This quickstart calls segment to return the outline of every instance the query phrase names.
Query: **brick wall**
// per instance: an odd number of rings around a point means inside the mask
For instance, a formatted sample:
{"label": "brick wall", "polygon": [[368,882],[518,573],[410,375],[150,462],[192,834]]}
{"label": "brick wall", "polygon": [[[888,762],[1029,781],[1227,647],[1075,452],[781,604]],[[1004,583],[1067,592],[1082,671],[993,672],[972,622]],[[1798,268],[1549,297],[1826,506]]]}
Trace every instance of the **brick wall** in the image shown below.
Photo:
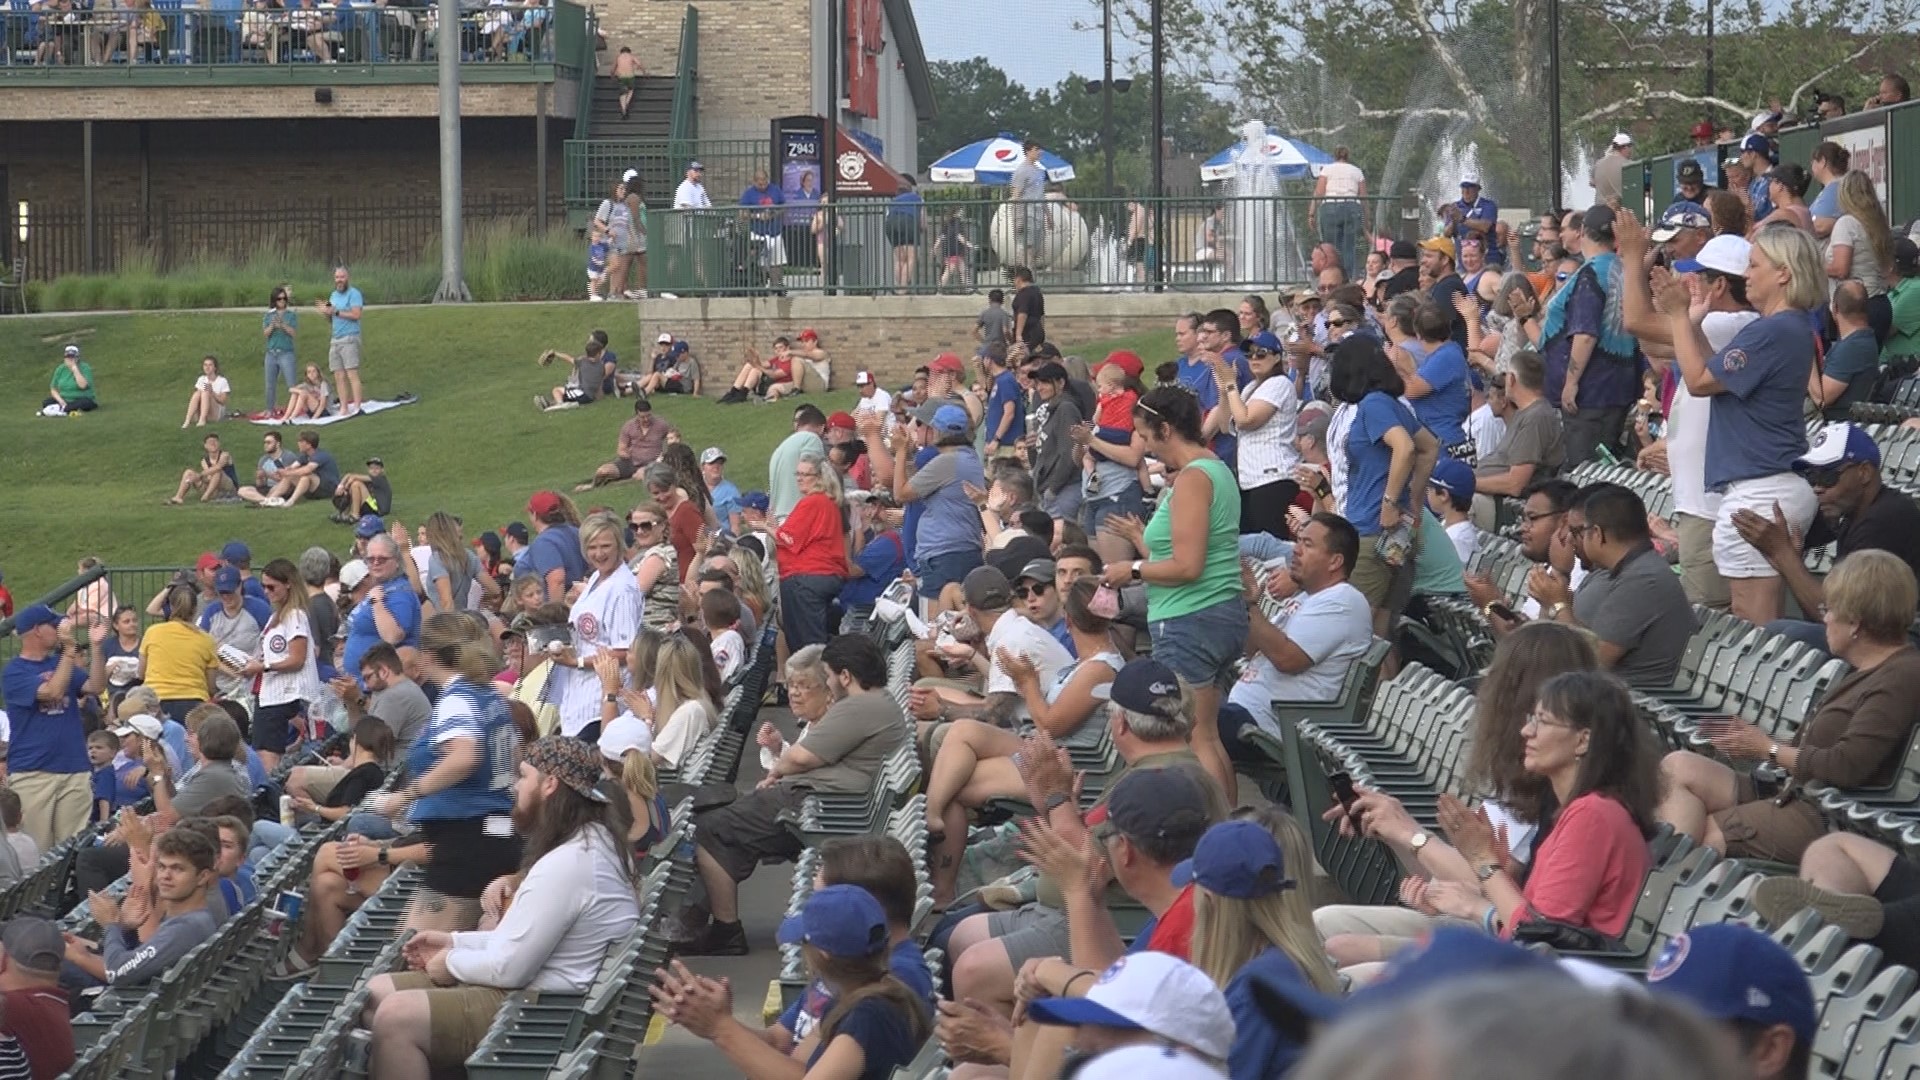
{"label": "brick wall", "polygon": [[[227,86],[187,87],[115,86],[76,88],[37,86],[0,86],[0,115],[9,121],[108,120],[131,116],[196,118],[283,120],[289,117],[434,117],[438,115],[438,88],[431,84],[387,86],[334,86],[332,105],[316,105],[313,86],[231,87]],[[460,97],[463,117],[511,116],[530,117],[535,114],[536,86],[531,84],[484,85],[464,84]],[[557,112],[550,89],[549,115]]]}
{"label": "brick wall", "polygon": [[[831,357],[835,388],[850,387],[854,370],[873,369],[887,387],[908,383],[913,370],[948,348],[970,358],[975,347],[971,333],[985,297],[845,297],[801,296],[769,299],[650,300],[640,305],[641,341],[650,341],[663,330],[690,341],[700,362],[707,396],[723,394],[749,344],[766,356],[775,336],[795,337],[805,327],[815,328]],[[1106,340],[1136,333],[1171,329],[1173,318],[1188,311],[1235,307],[1244,293],[1185,293],[1047,296],[1047,336],[1071,355],[1076,343]]]}
{"label": "brick wall", "polygon": [[[154,200],[211,201],[231,192],[260,203],[289,198],[432,196],[439,192],[438,122],[424,119],[157,121],[146,124],[151,189]],[[0,123],[0,166],[6,166],[9,199],[79,205],[83,173],[81,123]],[[533,119],[475,118],[463,122],[463,184],[468,195],[524,193],[531,208],[537,183]],[[98,203],[124,205],[139,198],[140,160],[139,123],[95,124],[95,197]],[[562,141],[571,132],[567,125],[549,122],[549,191],[562,192]]]}
{"label": "brick wall", "polygon": [[[699,8],[699,78],[696,89],[701,138],[766,138],[771,117],[811,113],[811,0],[725,0],[694,5]],[[677,66],[681,21],[687,4],[682,0],[604,0],[596,5],[608,43],[607,60],[623,46],[631,47],[650,73],[671,76]]]}

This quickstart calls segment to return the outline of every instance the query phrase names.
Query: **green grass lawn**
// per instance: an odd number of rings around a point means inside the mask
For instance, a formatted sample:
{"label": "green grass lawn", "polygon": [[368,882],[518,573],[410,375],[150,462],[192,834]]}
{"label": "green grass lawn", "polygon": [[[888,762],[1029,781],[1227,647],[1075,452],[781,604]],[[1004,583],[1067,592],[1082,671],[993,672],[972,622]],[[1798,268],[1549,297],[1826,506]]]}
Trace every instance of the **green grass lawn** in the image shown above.
{"label": "green grass lawn", "polygon": [[[317,543],[337,550],[348,545],[348,529],[326,521],[333,509],[323,501],[287,509],[165,504],[184,469],[197,464],[204,432],[218,430],[247,482],[266,428],[236,420],[205,429],[180,430],[187,395],[205,353],[221,357],[239,408],[256,411],[264,403],[258,314],[184,312],[111,316],[72,315],[0,320],[0,482],[6,494],[0,537],[0,570],[17,601],[25,602],[68,580],[80,556],[97,555],[110,565],[187,565],[199,553],[239,537],[253,548],[256,565]],[[397,517],[411,526],[440,508],[463,516],[470,534],[520,518],[529,493],[544,487],[568,488],[612,455],[619,426],[632,414],[626,399],[546,415],[534,411],[531,397],[564,379],[564,371],[534,364],[542,348],[577,352],[590,328],[603,327],[622,358],[642,356],[637,322],[623,305],[556,304],[371,309],[365,318],[365,384],[369,397],[386,398],[411,390],[421,403],[322,429],[322,443],[347,471],[359,471],[366,455],[382,456],[392,479]],[[789,409],[662,396],[655,405],[696,450],[719,444],[729,452],[729,473],[743,489],[765,488],[767,456],[790,429]],[[101,409],[90,415],[55,420],[35,415],[63,344],[78,342],[100,385]],[[1171,331],[1063,348],[1094,359],[1123,346],[1153,360],[1171,355]],[[300,361],[324,360],[324,321],[307,310],[301,322]],[[583,507],[604,504],[624,509],[644,496],[636,482],[584,497]],[[844,407],[854,399],[851,390],[807,397],[824,406]]]}

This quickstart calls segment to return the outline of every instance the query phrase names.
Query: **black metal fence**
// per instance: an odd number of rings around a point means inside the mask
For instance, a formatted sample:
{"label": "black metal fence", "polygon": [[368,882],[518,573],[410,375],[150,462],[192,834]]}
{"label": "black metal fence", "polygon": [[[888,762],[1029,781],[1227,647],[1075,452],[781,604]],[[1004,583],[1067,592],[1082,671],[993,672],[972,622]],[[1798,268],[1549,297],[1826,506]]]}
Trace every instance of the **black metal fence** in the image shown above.
{"label": "black metal fence", "polygon": [[[136,205],[95,206],[91,238],[85,208],[77,204],[34,204],[27,242],[22,246],[29,280],[44,281],[71,274],[116,272],[135,264],[167,272],[194,264],[242,265],[261,258],[294,262],[375,262],[409,264],[435,260],[440,229],[440,203],[437,197],[377,199],[321,199],[278,202],[155,202],[148,213]],[[503,222],[537,228],[564,218],[564,198],[552,198],[543,216],[532,197],[499,194],[466,199],[463,213],[467,229]]]}
{"label": "black metal fence", "polygon": [[[192,574],[191,568],[158,566],[108,567],[98,566],[77,576],[45,595],[28,602],[16,602],[16,614],[30,603],[45,603],[64,615],[80,592],[102,577],[106,578],[108,589],[114,603],[130,605],[142,611],[142,629],[158,621],[143,614],[147,604],[181,573]],[[0,620],[0,665],[18,654],[19,638],[12,631],[12,618]],[[85,631],[76,631],[76,637],[84,643]]]}

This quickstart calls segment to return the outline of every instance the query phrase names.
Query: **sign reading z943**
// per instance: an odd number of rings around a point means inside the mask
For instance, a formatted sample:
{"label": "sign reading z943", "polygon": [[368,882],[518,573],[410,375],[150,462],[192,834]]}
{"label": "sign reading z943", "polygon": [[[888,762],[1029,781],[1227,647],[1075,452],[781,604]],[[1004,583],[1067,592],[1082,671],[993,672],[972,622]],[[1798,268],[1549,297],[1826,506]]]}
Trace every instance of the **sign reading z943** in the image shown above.
{"label": "sign reading z943", "polygon": [[789,135],[786,140],[786,153],[788,158],[803,159],[818,159],[820,152],[818,140],[811,137]]}

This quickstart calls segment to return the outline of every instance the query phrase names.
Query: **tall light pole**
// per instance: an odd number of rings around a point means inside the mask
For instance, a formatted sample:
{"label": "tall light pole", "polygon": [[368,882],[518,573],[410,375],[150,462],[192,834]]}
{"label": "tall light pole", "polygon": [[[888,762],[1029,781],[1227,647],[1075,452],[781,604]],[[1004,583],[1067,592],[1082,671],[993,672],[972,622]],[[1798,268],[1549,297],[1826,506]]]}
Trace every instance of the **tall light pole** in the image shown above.
{"label": "tall light pole", "polygon": [[434,302],[468,302],[472,297],[464,282],[463,259],[460,92],[460,8],[458,0],[439,0],[438,69],[442,222],[442,278],[434,296]]}
{"label": "tall light pole", "polygon": [[1150,102],[1151,153],[1151,188],[1153,199],[1154,229],[1152,235],[1159,244],[1159,254],[1150,270],[1150,275],[1156,283],[1161,282],[1165,256],[1166,219],[1164,201],[1165,188],[1164,165],[1164,75],[1165,61],[1163,0],[1150,0],[1151,73],[1152,83]]}
{"label": "tall light pole", "polygon": [[1561,122],[1561,85],[1559,0],[1548,0],[1547,8],[1549,23],[1549,55],[1548,59],[1551,180],[1551,202],[1554,209],[1562,209],[1563,157]]}
{"label": "tall light pole", "polygon": [[1104,164],[1104,197],[1111,198],[1115,191],[1114,137],[1113,126],[1113,93],[1127,93],[1133,83],[1131,78],[1116,79],[1114,75],[1111,22],[1112,12],[1112,0],[1103,0],[1103,79],[1087,81],[1086,86],[1089,93],[1099,92],[1102,96],[1101,111],[1101,127]]}
{"label": "tall light pole", "polygon": [[1715,0],[1706,0],[1705,80],[1704,95],[1710,98],[1715,94]]}

